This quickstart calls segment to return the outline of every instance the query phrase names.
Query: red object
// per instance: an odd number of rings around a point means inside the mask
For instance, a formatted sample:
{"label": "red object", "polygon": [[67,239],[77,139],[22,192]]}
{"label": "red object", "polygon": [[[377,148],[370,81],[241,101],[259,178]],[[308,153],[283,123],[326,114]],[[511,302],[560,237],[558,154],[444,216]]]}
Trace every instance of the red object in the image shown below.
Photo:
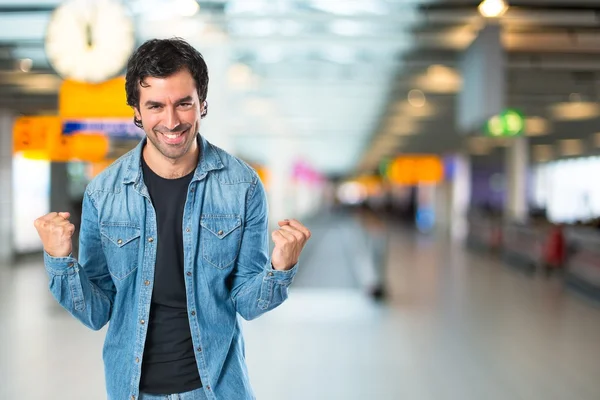
{"label": "red object", "polygon": [[497,226],[493,226],[491,229],[491,233],[490,244],[491,248],[495,250],[500,248],[502,245],[503,240],[501,227]]}
{"label": "red object", "polygon": [[559,268],[563,266],[565,260],[566,246],[562,227],[558,226],[554,226],[548,234],[544,248],[543,258],[546,265],[550,267]]}

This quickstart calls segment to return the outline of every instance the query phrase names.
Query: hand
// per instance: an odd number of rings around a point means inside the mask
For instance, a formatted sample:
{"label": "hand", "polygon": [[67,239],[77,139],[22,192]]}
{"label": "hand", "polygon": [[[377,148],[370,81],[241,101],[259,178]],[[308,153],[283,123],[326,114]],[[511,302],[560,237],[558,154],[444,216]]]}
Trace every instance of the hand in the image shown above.
{"label": "hand", "polygon": [[306,227],[296,220],[291,220],[278,221],[280,229],[273,232],[272,237],[275,245],[271,259],[272,264],[274,269],[279,270],[290,270],[298,261],[303,247],[311,236],[311,232]]}
{"label": "hand", "polygon": [[66,212],[52,212],[37,219],[34,223],[34,225],[42,241],[44,250],[52,257],[66,257],[70,255],[72,251],[72,237],[75,230],[75,226],[69,222],[70,213]]}

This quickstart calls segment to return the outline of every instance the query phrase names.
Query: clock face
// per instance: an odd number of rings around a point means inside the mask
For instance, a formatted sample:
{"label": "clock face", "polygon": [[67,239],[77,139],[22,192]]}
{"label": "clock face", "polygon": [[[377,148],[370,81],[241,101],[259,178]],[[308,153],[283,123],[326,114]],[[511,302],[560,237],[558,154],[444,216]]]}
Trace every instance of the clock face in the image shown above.
{"label": "clock face", "polygon": [[65,78],[88,82],[97,83],[104,81],[120,73],[126,65],[128,59],[134,49],[135,39],[133,24],[122,5],[112,0],[71,0],[64,3],[55,10],[49,23],[45,43],[46,53],[49,61],[58,74]]}

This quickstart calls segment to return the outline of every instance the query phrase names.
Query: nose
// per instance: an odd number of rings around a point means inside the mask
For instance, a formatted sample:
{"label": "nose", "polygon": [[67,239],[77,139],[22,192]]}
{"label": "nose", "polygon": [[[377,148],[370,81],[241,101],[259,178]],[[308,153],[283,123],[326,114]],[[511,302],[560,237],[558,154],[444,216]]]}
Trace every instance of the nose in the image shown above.
{"label": "nose", "polygon": [[180,120],[177,113],[173,108],[167,107],[166,112],[165,125],[169,130],[173,130],[180,124]]}

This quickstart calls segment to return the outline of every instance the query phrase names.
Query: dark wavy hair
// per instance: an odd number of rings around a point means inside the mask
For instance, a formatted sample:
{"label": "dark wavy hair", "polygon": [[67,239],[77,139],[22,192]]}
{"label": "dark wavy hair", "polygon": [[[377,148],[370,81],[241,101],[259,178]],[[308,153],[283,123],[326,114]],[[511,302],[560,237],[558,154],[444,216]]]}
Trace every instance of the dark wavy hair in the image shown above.
{"label": "dark wavy hair", "polygon": [[[209,80],[207,66],[201,53],[183,39],[177,38],[170,39],[154,39],[146,41],[135,51],[129,59],[127,66],[125,89],[126,89],[127,104],[139,110],[140,94],[139,87],[144,85],[144,79],[148,77],[164,78],[172,75],[185,68],[190,72],[195,81],[201,103],[206,101]],[[142,128],[142,121],[133,116],[135,125]],[[207,103],[204,108],[201,118],[205,118],[207,111]]]}

